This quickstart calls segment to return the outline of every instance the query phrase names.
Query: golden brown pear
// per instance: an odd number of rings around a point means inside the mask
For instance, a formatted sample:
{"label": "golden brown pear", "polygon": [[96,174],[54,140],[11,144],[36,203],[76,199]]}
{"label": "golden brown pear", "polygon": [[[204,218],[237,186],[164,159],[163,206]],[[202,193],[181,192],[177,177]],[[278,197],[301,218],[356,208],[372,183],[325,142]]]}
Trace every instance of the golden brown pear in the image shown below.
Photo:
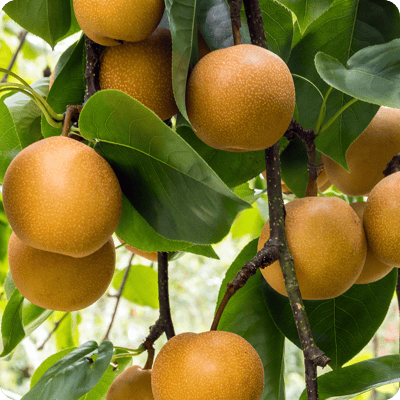
{"label": "golden brown pear", "polygon": [[57,136],[40,140],[22,150],[11,162],[5,174],[3,185],[3,202],[6,215],[11,226],[17,235],[25,244],[38,249],[62,254],[74,257],[84,257],[98,250],[107,242],[118,225],[122,208],[122,194],[118,179],[109,164],[95,150],[84,144],[66,137]]}
{"label": "golden brown pear", "polygon": [[82,309],[92,304],[102,296],[110,284],[115,268],[115,247],[111,238],[99,250],[88,256],[81,258],[71,257],[36,249],[26,245],[13,232],[10,238],[8,249],[8,256],[11,276],[19,292],[32,303],[43,308],[62,311],[73,311]]}
{"label": "golden brown pear", "polygon": [[382,179],[371,191],[366,203],[367,203],[364,215],[364,226],[370,247],[376,256],[383,262],[394,267],[400,267],[400,232],[398,224],[400,220],[400,172],[396,172]]}
{"label": "golden brown pear", "polygon": [[187,86],[186,103],[188,116],[197,136],[204,142],[213,148],[235,152],[251,151],[264,149],[273,145],[283,136],[291,121],[295,105],[295,91],[292,76],[287,66],[279,56],[259,46],[248,44],[243,44],[213,51],[202,58],[196,65],[190,75]]}
{"label": "golden brown pear", "polygon": [[128,368],[116,378],[110,387],[107,393],[106,400],[154,400],[151,387],[151,376],[152,370],[144,370],[139,366],[135,365]]}
{"label": "golden brown pear", "polygon": [[237,334],[223,331],[210,331],[197,334],[187,332],[176,335],[163,346],[154,362],[151,381],[154,400],[209,400],[218,398],[218,400],[261,400],[264,384],[264,370],[262,362],[258,354],[251,344]]}
{"label": "golden brown pear", "polygon": [[[154,262],[158,262],[158,252],[150,252],[142,250],[140,250],[128,244],[125,244],[125,248],[136,255],[138,255],[149,260]],[[118,240],[122,243],[124,243],[124,241],[117,236]]]}
{"label": "golden brown pear", "polygon": [[[360,275],[355,283],[360,284],[372,283],[382,278],[388,274],[393,268],[393,266],[388,265],[382,262],[375,256],[368,243],[368,237],[366,234],[367,244],[367,254],[364,266]],[[363,224],[363,219],[366,206],[366,202],[355,202],[350,205],[357,214]]]}
{"label": "golden brown pear", "polygon": [[[356,281],[361,273],[366,258],[367,248],[365,234],[360,220],[354,210],[343,200],[336,197],[308,197],[296,199],[286,204],[286,217],[285,221],[287,241],[294,261],[294,265],[300,289],[303,299],[312,300],[330,299],[339,296],[349,289]],[[281,294],[287,296],[279,261],[276,261],[271,265],[260,270],[271,287]],[[261,233],[258,245],[258,251],[262,248],[269,237],[269,222],[268,220]]]}
{"label": "golden brown pear", "polygon": [[378,182],[384,178],[383,172],[391,158],[400,152],[400,109],[396,109],[381,107],[363,133],[351,144],[346,153],[346,158],[350,173],[341,166],[327,156],[323,155],[322,160],[325,169],[329,179],[334,186],[346,195],[355,196],[362,196],[367,195]]}
{"label": "golden brown pear", "polygon": [[177,114],[178,110],[174,97],[172,86],[172,43],[170,30],[163,28],[157,28],[153,34],[143,41],[133,43],[127,42],[120,46],[106,48],[101,57],[100,80],[101,89],[118,89],[135,98],[158,115],[160,119],[165,120]]}
{"label": "golden brown pear", "polygon": [[117,41],[127,41],[134,42],[143,40],[149,36],[156,28],[162,18],[165,7],[163,0],[136,0],[132,1],[120,0],[73,0],[73,6],[76,18],[84,34],[95,42],[105,46],[113,46],[121,44]]}

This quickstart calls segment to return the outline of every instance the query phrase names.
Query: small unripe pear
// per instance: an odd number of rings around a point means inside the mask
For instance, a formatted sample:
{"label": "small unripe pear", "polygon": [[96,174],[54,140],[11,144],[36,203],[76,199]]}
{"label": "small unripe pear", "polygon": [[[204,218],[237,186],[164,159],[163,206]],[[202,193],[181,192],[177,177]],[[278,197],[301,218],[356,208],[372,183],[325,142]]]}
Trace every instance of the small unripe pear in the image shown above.
{"label": "small unripe pear", "polygon": [[208,400],[212,399],[227,400],[261,400],[264,386],[264,368],[260,357],[252,345],[239,335],[230,332],[220,331],[209,331],[201,333],[182,333],[175,336],[166,343],[160,351],[154,362],[151,381],[153,393],[155,400]]}
{"label": "small unripe pear", "polygon": [[73,311],[82,309],[92,304],[102,296],[110,284],[115,268],[115,247],[111,238],[101,248],[89,256],[78,258],[36,249],[26,245],[13,232],[10,238],[8,249],[8,257],[11,275],[14,282],[20,293],[32,303],[43,308],[62,311]]}
{"label": "small unripe pear", "polygon": [[154,31],[161,20],[165,7],[163,0],[132,0],[128,1],[122,0],[73,0],[73,8],[78,22],[85,35],[95,42],[105,46],[115,46],[120,44],[119,41],[127,41],[134,42],[144,40]]}
{"label": "small unripe pear", "polygon": [[110,387],[107,393],[106,400],[154,400],[151,385],[151,378],[152,370],[143,370],[139,365],[135,365],[128,368],[116,378]]}
{"label": "small unripe pear", "polygon": [[109,239],[117,227],[122,209],[122,192],[116,175],[105,159],[87,145],[66,137],[57,136],[40,140],[23,149],[11,162],[5,174],[3,185],[3,202],[6,215],[11,226],[17,235],[25,244],[41,250],[53,252],[75,257],[84,257],[100,249]]}
{"label": "small unripe pear", "polygon": [[[336,197],[308,197],[296,199],[285,204],[286,212],[285,226],[288,245],[294,261],[294,266],[301,293],[303,299],[312,300],[318,300],[334,298],[344,293],[354,284],[361,273],[365,261],[367,250],[365,234],[360,220],[355,212],[348,203]],[[261,273],[274,290],[287,297],[282,271],[278,260],[269,266],[261,269]],[[268,220],[262,231],[258,244],[258,251],[262,248],[269,237],[270,232]]]}

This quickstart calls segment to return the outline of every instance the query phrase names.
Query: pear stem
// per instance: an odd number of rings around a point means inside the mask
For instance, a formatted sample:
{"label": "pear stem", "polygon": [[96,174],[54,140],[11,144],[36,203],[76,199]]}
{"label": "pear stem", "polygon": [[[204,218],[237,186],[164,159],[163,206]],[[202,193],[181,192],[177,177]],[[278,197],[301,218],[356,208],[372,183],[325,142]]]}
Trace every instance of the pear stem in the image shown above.
{"label": "pear stem", "polygon": [[76,105],[78,106],[74,106],[68,105],[70,106],[67,106],[65,117],[63,125],[62,135],[60,136],[68,137],[69,135],[70,130],[72,121],[72,118],[80,113],[83,107],[84,106]]}
{"label": "pear stem", "polygon": [[241,34],[240,32],[241,22],[241,18],[240,13],[242,5],[242,0],[228,0],[230,8],[230,13],[232,28],[233,37],[234,41],[234,45],[242,44]]}

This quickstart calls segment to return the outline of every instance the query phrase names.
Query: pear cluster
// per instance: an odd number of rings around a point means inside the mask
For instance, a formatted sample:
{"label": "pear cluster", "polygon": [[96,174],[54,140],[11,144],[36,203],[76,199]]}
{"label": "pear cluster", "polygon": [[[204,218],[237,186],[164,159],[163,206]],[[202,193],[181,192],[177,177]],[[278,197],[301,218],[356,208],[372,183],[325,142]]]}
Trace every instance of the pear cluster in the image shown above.
{"label": "pear cluster", "polygon": [[109,164],[93,149],[82,143],[67,137],[57,136],[40,140],[22,150],[11,162],[5,174],[3,185],[3,202],[6,215],[13,231],[9,244],[9,262],[11,275],[16,286],[24,297],[38,306],[54,310],[71,311],[84,308],[96,301],[106,290],[112,278],[115,267],[115,248],[111,237],[118,224],[122,208],[122,192],[117,177]]}
{"label": "pear cluster", "polygon": [[209,331],[197,334],[190,332],[181,333],[170,339],[162,348],[156,358],[152,369],[143,369],[136,365],[127,369],[116,378],[107,393],[106,400],[201,400],[214,399],[217,394],[219,400],[261,400],[264,387],[264,369],[262,361],[257,352],[251,344],[239,335],[224,331]]}

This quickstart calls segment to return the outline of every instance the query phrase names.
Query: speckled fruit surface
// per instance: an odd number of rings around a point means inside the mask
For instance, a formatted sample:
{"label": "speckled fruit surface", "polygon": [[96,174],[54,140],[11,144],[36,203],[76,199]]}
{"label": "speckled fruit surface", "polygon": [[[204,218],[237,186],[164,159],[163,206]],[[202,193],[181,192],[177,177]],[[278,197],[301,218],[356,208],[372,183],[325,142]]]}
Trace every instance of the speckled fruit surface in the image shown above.
{"label": "speckled fruit surface", "polygon": [[[361,273],[366,258],[367,248],[364,230],[360,220],[354,210],[343,200],[336,197],[307,197],[293,200],[285,205],[287,212],[285,222],[287,239],[290,251],[293,257],[296,274],[303,299],[316,300],[333,298],[342,294],[354,284]],[[279,261],[276,261],[268,267],[261,269],[262,275],[273,288],[281,294],[287,296]],[[269,220],[264,227],[259,239],[258,250],[262,248],[269,237]]]}
{"label": "speckled fruit surface", "polygon": [[153,367],[151,383],[155,400],[209,400],[213,399],[224,400],[260,400],[263,392],[264,382],[264,371],[262,362],[258,354],[251,344],[240,336],[230,332],[220,331],[209,331],[197,334],[193,333],[182,333],[175,336],[166,343],[160,351],[155,360]]}
{"label": "speckled fruit surface", "polygon": [[17,235],[25,244],[38,249],[62,254],[74,257],[84,257],[100,249],[108,240],[118,225],[122,208],[122,194],[118,179],[109,164],[95,150],[84,144],[66,137],[57,136],[40,140],[22,150],[11,162],[6,172],[3,183],[3,202],[6,215],[11,226]]}

